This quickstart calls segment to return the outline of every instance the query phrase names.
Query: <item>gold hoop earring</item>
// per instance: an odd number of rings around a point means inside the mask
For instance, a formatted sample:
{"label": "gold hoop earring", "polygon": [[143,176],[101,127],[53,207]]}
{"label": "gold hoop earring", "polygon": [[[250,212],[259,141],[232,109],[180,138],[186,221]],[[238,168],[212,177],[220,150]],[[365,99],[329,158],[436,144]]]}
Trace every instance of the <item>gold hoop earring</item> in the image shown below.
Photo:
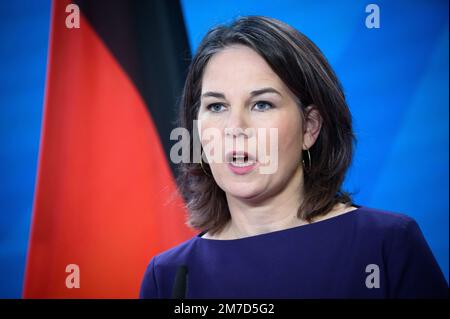
{"label": "gold hoop earring", "polygon": [[308,167],[306,167],[304,159],[302,157],[302,163],[305,170],[305,171],[309,171],[311,168],[312,163],[311,161],[311,157],[309,149],[306,149],[308,150],[304,150],[307,152],[308,156],[308,163],[309,163]]}

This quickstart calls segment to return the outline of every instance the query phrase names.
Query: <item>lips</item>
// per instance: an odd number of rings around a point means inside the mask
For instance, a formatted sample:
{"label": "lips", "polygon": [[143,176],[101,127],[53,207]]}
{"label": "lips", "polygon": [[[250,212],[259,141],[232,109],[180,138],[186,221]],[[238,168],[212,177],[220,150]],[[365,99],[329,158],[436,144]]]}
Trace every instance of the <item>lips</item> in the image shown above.
{"label": "lips", "polygon": [[247,174],[251,172],[257,165],[256,158],[252,155],[246,152],[232,151],[226,154],[226,158],[229,168],[234,174],[241,175]]}
{"label": "lips", "polygon": [[231,151],[226,154],[226,162],[231,164],[242,165],[246,163],[249,165],[253,163],[256,163],[256,157],[252,155],[247,152],[243,151]]}

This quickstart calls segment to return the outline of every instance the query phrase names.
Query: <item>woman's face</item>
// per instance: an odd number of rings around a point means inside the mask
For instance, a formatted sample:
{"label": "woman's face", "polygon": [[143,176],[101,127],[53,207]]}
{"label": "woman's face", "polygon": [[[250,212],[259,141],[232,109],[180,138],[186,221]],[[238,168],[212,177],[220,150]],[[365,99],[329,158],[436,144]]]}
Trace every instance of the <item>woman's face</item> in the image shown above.
{"label": "woman's face", "polygon": [[[202,80],[201,104],[198,115],[200,137],[215,181],[229,196],[254,201],[264,200],[285,188],[295,177],[298,184],[302,173],[301,159],[302,143],[302,123],[300,110],[295,97],[260,55],[244,45],[232,45],[213,55],[205,68]],[[216,132],[215,138],[211,139],[211,132]],[[277,137],[271,133],[277,130]],[[214,154],[215,161],[210,154]],[[278,149],[274,147],[276,142]]]}

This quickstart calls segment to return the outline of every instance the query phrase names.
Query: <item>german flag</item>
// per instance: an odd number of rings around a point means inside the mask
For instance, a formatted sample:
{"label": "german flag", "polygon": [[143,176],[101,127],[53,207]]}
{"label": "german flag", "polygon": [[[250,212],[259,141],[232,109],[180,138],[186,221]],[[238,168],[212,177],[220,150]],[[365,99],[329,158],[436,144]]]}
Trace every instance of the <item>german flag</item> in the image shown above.
{"label": "german flag", "polygon": [[175,0],[141,1],[115,0],[75,1],[55,0],[52,5],[52,15],[44,110],[31,233],[24,286],[24,298],[137,298],[145,269],[152,256],[189,238],[195,233],[185,225],[186,215],[183,200],[176,192],[174,168],[169,159],[170,142],[169,138],[190,57],[190,52],[180,4]]}

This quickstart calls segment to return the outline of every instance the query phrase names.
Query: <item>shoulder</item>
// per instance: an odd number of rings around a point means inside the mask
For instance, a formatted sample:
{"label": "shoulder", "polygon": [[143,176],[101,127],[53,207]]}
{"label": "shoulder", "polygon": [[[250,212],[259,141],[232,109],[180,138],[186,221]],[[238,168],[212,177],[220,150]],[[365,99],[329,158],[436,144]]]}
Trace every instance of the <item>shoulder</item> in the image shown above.
{"label": "shoulder", "polygon": [[358,220],[362,226],[361,229],[366,231],[363,236],[379,238],[384,258],[384,264],[386,268],[386,277],[388,281],[389,296],[395,298],[448,298],[448,286],[444,276],[417,222],[412,218],[404,214],[377,210],[368,208],[364,208],[358,216]]}
{"label": "shoulder", "polygon": [[418,224],[415,219],[402,213],[398,213],[370,208],[363,208],[358,216],[357,221],[360,233],[365,238],[366,242],[372,244],[372,248],[376,245],[382,250],[385,261],[390,264],[391,270],[395,267],[398,268],[398,278],[405,268],[410,268],[426,261],[435,268],[434,257]]}
{"label": "shoulder", "polygon": [[370,208],[365,208],[364,213],[360,215],[361,224],[364,231],[371,235],[375,233],[379,234],[379,238],[382,239],[384,249],[390,259],[395,256],[400,257],[405,256],[412,251],[416,251],[418,249],[427,250],[427,243],[419,226],[415,219],[403,213],[381,210]]}
{"label": "shoulder", "polygon": [[418,224],[415,219],[403,213],[373,208],[362,206],[354,216],[352,227],[354,227],[355,234],[358,234],[358,238],[372,249],[378,247],[382,249],[385,256],[391,255],[391,252],[396,246],[409,247],[415,246],[418,242],[424,242],[423,235]]}
{"label": "shoulder", "polygon": [[168,287],[166,287],[167,282],[171,281],[176,270],[176,267],[185,263],[193,248],[195,237],[194,237],[167,250],[153,256],[150,261],[145,271],[140,290],[140,298],[150,299],[168,295]]}
{"label": "shoulder", "polygon": [[178,263],[183,262],[187,258],[194,248],[196,239],[197,238],[193,237],[176,245],[156,255],[159,264],[163,264]]}
{"label": "shoulder", "polygon": [[186,261],[194,249],[196,237],[193,237],[180,243],[158,254],[153,257],[154,267],[164,266],[179,265]]}
{"label": "shoulder", "polygon": [[358,221],[361,226],[362,230],[366,231],[370,234],[376,232],[382,235],[384,242],[389,244],[389,246],[396,246],[396,249],[400,249],[395,253],[401,255],[402,252],[406,252],[405,248],[417,248],[421,245],[423,247],[427,245],[422,232],[418,224],[415,219],[403,213],[394,212],[370,208],[363,207],[358,217]]}
{"label": "shoulder", "polygon": [[362,206],[359,210],[359,214],[355,215],[358,217],[356,219],[358,227],[366,231],[373,231],[388,234],[393,233],[391,232],[400,233],[407,232],[409,229],[418,227],[417,223],[415,219],[403,213],[384,210]]}

